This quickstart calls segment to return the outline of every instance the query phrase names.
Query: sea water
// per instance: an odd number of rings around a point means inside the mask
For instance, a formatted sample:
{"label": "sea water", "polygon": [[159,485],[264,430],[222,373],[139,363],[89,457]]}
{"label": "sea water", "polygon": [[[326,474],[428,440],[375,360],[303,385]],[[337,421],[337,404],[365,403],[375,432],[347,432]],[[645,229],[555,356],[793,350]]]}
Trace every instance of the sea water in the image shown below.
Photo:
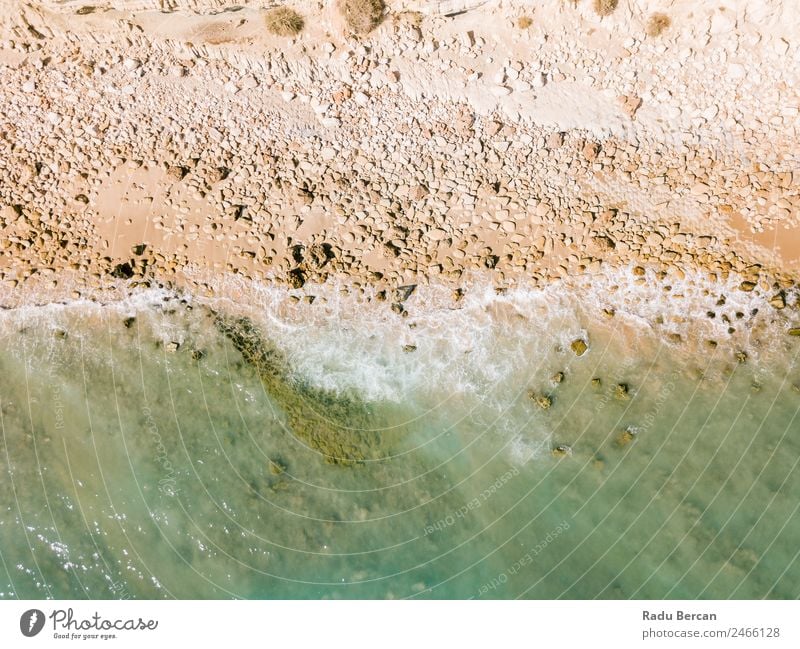
{"label": "sea water", "polygon": [[[144,291],[118,303],[102,305],[88,301],[8,310],[0,314],[0,598],[794,598],[800,596],[800,447],[798,341],[785,333],[796,317],[796,296],[781,314],[767,305],[768,294],[737,292],[736,285],[697,277],[637,280],[625,269],[537,289],[498,290],[478,282],[457,302],[444,287],[416,287],[397,314],[373,292],[362,295],[331,285],[294,291],[243,284],[226,288],[240,299],[206,299],[160,290]],[[580,356],[572,346],[577,339],[589,346]]]}

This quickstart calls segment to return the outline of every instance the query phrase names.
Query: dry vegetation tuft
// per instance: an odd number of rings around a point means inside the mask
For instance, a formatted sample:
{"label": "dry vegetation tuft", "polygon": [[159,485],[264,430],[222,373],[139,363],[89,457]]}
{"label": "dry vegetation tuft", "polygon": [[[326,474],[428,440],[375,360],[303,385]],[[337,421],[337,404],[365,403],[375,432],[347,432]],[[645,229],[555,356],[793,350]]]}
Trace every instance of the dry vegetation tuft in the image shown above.
{"label": "dry vegetation tuft", "polygon": [[517,21],[517,24],[520,29],[527,29],[533,24],[533,20],[527,16],[520,16]]}
{"label": "dry vegetation tuft", "polygon": [[267,28],[270,33],[280,36],[287,37],[295,36],[303,30],[305,23],[304,19],[299,13],[292,9],[287,7],[277,7],[267,12],[265,19]]}
{"label": "dry vegetation tuft", "polygon": [[593,6],[596,13],[600,16],[607,16],[614,12],[619,5],[619,0],[594,0]]}
{"label": "dry vegetation tuft", "polygon": [[338,0],[337,5],[340,12],[350,30],[358,34],[365,34],[369,32],[381,22],[385,5],[383,0]]}
{"label": "dry vegetation tuft", "polygon": [[646,33],[648,36],[655,37],[660,35],[671,26],[671,19],[666,14],[660,13],[654,13],[649,18],[646,27]]}

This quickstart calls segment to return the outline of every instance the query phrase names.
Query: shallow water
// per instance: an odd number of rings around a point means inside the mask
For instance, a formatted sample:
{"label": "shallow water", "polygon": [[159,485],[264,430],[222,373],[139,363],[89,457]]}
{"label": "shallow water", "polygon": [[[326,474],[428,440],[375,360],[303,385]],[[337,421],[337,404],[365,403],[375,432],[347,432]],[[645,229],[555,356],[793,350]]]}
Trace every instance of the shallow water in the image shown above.
{"label": "shallow water", "polygon": [[[207,303],[153,291],[107,307],[85,302],[8,311],[0,316],[0,384],[3,510],[0,516],[0,597],[478,598],[718,598],[799,597],[800,593],[800,503],[800,403],[797,341],[784,334],[794,312],[778,318],[761,297],[700,281],[628,283],[628,273],[541,291],[473,289],[456,305],[444,289],[420,288],[406,301],[407,317],[391,314],[387,304],[345,296],[335,287],[307,288],[315,303],[289,301],[283,291],[249,286],[248,300]],[[267,371],[221,330],[212,310],[227,317],[249,316],[261,346],[276,353]],[[577,337],[589,342],[588,351],[579,358],[569,346]],[[551,396],[552,406],[543,411],[527,394]],[[347,463],[337,460],[342,448],[350,449]]]}

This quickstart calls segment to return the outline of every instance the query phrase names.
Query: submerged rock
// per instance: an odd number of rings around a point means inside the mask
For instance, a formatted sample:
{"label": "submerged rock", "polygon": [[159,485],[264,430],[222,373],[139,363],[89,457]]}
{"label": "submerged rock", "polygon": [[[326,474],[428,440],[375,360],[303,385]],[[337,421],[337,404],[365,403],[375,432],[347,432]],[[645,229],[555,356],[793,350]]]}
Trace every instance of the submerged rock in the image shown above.
{"label": "submerged rock", "polygon": [[271,343],[249,319],[217,316],[215,322],[218,330],[228,338],[247,363],[257,371],[268,394],[285,414],[289,430],[301,441],[322,454],[328,463],[343,465],[361,464],[368,459],[379,459],[385,456],[380,447],[388,433],[371,432],[382,428],[381,422],[366,402],[357,397],[315,387],[293,375],[284,355]]}
{"label": "submerged rock", "polygon": [[614,391],[614,395],[617,399],[622,400],[628,400],[630,397],[629,392],[629,388],[628,384],[624,383],[620,383],[615,386]]}
{"label": "submerged rock", "polygon": [[568,445],[564,444],[560,444],[553,447],[552,451],[552,455],[557,458],[565,457],[572,454],[572,448]]}
{"label": "submerged rock", "polygon": [[636,431],[632,428],[628,427],[619,434],[616,441],[618,446],[622,447],[626,446],[632,442],[636,439],[637,435]]}
{"label": "submerged rock", "polygon": [[528,394],[529,398],[535,403],[543,410],[547,410],[552,406],[553,400],[550,396],[542,394],[537,393],[531,389]]}
{"label": "submerged rock", "polygon": [[587,343],[582,339],[575,339],[571,344],[571,348],[577,356],[581,356],[587,351],[588,347]]}
{"label": "submerged rock", "polygon": [[279,458],[269,460],[269,472],[273,475],[281,475],[285,473],[287,469],[287,465]]}

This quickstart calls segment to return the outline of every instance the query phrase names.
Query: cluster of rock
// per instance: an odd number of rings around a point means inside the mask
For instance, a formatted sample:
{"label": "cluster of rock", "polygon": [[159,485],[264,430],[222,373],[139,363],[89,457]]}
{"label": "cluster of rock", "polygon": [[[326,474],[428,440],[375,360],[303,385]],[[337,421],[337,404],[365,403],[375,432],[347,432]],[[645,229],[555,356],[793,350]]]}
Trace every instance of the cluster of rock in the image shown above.
{"label": "cluster of rock", "polygon": [[[529,35],[538,48],[535,62],[512,58],[496,61],[500,46],[474,28],[454,35],[441,18],[392,20],[369,41],[321,41],[256,56],[158,41],[136,32],[78,39],[66,32],[45,40],[13,27],[1,43],[3,103],[0,119],[0,272],[8,288],[59,281],[70,270],[92,289],[123,281],[129,285],[235,273],[261,281],[284,282],[293,289],[345,275],[356,289],[368,283],[387,288],[436,279],[461,286],[466,271],[490,272],[499,288],[521,281],[539,284],[575,273],[597,272],[602,264],[631,265],[643,282],[645,265],[672,277],[698,267],[719,278],[741,274],[743,291],[759,286],[775,295],[772,306],[783,309],[795,283],[775,257],[734,244],[728,216],[756,226],[794,223],[800,213],[800,180],[793,140],[786,141],[794,114],[779,106],[767,122],[743,114],[746,102],[734,100],[722,117],[716,103],[692,117],[694,128],[671,140],[636,121],[663,92],[697,102],[712,91],[696,86],[710,75],[688,54],[677,57],[690,73],[675,77],[674,65],[658,65],[646,93],[631,80],[664,52],[634,41],[610,66],[595,52]],[[565,129],[542,124],[502,103],[503,98],[588,80],[617,95],[628,130],[604,135],[589,127]],[[423,96],[403,80],[414,68],[462,82],[462,95],[435,88]],[[790,73],[756,64],[761,80],[738,79],[740,93],[748,82],[772,87],[766,77]],[[482,88],[499,102],[486,111],[469,100],[473,88]],[[669,74],[671,87],[656,90]]]}

